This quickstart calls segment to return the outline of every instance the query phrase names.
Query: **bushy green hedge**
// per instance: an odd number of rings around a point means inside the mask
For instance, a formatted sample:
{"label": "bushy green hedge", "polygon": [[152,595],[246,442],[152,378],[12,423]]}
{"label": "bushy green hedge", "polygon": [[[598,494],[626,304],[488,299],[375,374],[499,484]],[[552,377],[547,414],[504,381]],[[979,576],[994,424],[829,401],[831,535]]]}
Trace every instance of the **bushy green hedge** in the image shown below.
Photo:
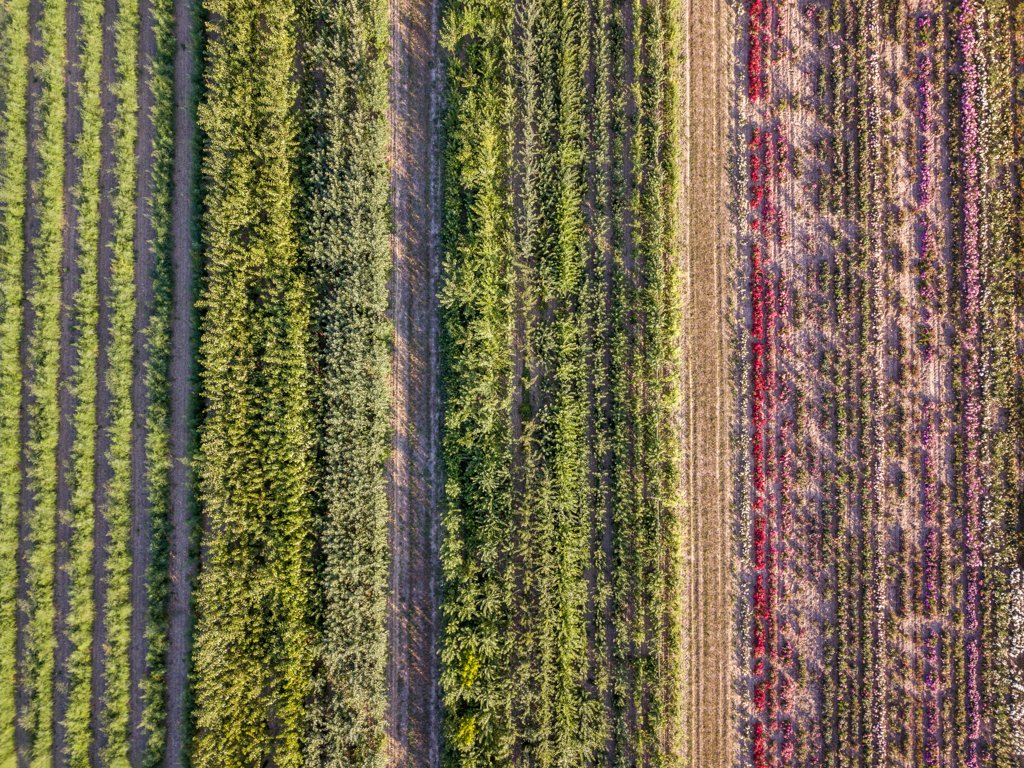
{"label": "bushy green hedge", "polygon": [[62,0],[43,0],[37,32],[41,54],[30,76],[38,79],[38,97],[28,123],[33,126],[38,175],[31,183],[30,198],[35,224],[30,246],[32,278],[25,299],[34,318],[26,340],[28,440],[23,447],[26,460],[29,501],[26,517],[30,535],[21,545],[26,549],[25,574],[28,590],[25,632],[25,666],[22,685],[28,701],[23,723],[30,739],[29,756],[32,763],[50,761],[53,742],[53,682],[56,640],[54,634],[54,578],[58,413],[58,373],[63,235],[64,126],[65,114],[64,70],[65,56],[65,8]]}
{"label": "bushy green hedge", "polygon": [[88,765],[91,740],[91,658],[94,618],[93,581],[92,575],[94,520],[96,413],[98,334],[98,289],[97,274],[99,239],[100,132],[103,120],[100,100],[103,0],[87,0],[79,5],[80,29],[76,52],[81,74],[78,90],[82,128],[73,150],[80,167],[80,177],[71,194],[76,213],[76,255],[79,283],[73,306],[74,352],[76,363],[70,384],[74,403],[72,421],[74,436],[68,479],[71,495],[70,521],[71,535],[68,564],[70,609],[67,620],[67,632],[72,647],[68,662],[69,681],[65,747],[68,763],[75,768]]}
{"label": "bushy green hedge", "polygon": [[295,221],[297,151],[293,110],[296,94],[292,68],[295,52],[295,7],[286,0],[209,0],[204,5],[208,18],[204,101],[198,117],[206,138],[203,166],[206,208],[203,220],[205,268],[199,357],[205,407],[200,431],[199,492],[205,518],[202,561],[196,596],[197,619],[194,657],[195,723],[193,762],[196,766],[254,766],[269,760],[281,768],[304,766],[305,705],[312,689],[311,570],[312,523],[310,497],[313,432],[307,352],[310,313],[306,280],[301,268]]}
{"label": "bushy green hedge", "polygon": [[620,7],[571,1],[469,2],[448,5],[442,41],[448,56],[443,294],[446,490],[442,669],[447,763],[453,765],[582,765],[614,760],[629,764],[667,764],[677,703],[678,653],[673,609],[678,523],[675,429],[677,285],[672,251],[674,198],[673,95],[668,78],[673,40],[667,5],[635,7],[630,37]]}
{"label": "bushy green hedge", "polygon": [[114,25],[114,79],[110,86],[116,105],[112,124],[113,158],[112,243],[100,245],[110,248],[109,319],[110,340],[104,381],[109,398],[106,416],[109,449],[106,458],[111,473],[103,496],[107,505],[98,511],[105,517],[108,531],[105,565],[106,590],[102,614],[106,620],[105,686],[101,727],[104,732],[104,761],[111,765],[127,765],[129,735],[131,587],[131,530],[133,515],[131,503],[131,436],[133,413],[131,395],[133,375],[133,337],[135,312],[135,226],[137,103],[138,2],[121,0],[115,20],[107,20]]}
{"label": "bushy green hedge", "polygon": [[20,441],[22,301],[23,295],[22,266],[24,244],[26,133],[26,95],[28,76],[28,0],[15,0],[0,6],[0,163],[0,767],[14,768],[16,760],[14,738],[16,678],[15,664],[18,521],[20,486]]}
{"label": "bushy green hedge", "polygon": [[302,251],[312,290],[313,392],[316,426],[316,666],[307,765],[340,766],[377,766],[385,761],[388,564],[388,508],[383,467],[390,450],[389,378],[392,328],[387,316],[391,253],[389,239],[388,100],[388,6],[383,0],[313,0],[302,3],[303,209]]}

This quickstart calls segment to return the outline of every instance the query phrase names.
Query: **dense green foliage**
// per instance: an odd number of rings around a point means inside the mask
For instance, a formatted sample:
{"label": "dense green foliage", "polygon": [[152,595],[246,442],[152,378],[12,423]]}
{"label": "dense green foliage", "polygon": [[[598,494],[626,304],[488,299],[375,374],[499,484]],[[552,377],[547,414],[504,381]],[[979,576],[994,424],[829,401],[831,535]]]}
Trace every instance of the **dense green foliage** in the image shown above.
{"label": "dense green foliage", "polygon": [[95,605],[92,580],[94,521],[96,410],[98,335],[98,282],[100,142],[102,119],[100,88],[103,0],[90,0],[79,5],[80,29],[76,53],[81,76],[77,85],[81,119],[81,130],[74,147],[80,175],[72,194],[72,203],[75,207],[77,236],[74,248],[78,274],[78,286],[73,305],[74,349],[75,367],[70,385],[74,402],[72,455],[69,470],[71,536],[68,566],[70,584],[67,629],[72,648],[69,660],[68,704],[66,718],[66,752],[68,764],[74,768],[88,766],[91,737],[91,659]]}
{"label": "dense green foliage", "polygon": [[451,4],[446,12],[441,42],[452,55],[448,63],[448,107],[445,125],[446,154],[443,239],[445,280],[441,295],[444,353],[445,431],[442,443],[446,476],[445,537],[441,554],[445,593],[442,609],[445,625],[441,679],[446,714],[444,736],[449,762],[472,766],[500,764],[510,758],[514,733],[510,720],[511,586],[508,565],[512,511],[511,446],[512,309],[511,302],[511,213],[508,207],[509,105],[506,85],[511,10],[504,0]]}
{"label": "dense green foliage", "polygon": [[296,94],[292,70],[295,48],[295,11],[287,0],[209,0],[204,103],[200,107],[199,122],[207,137],[202,169],[206,187],[203,235],[206,262],[199,352],[205,408],[200,438],[199,491],[206,521],[201,568],[196,596],[194,765],[201,766],[253,766],[271,759],[280,768],[303,766],[304,709],[311,691],[312,639],[310,615],[312,589],[310,484],[311,426],[308,361],[309,310],[306,281],[300,269],[294,212],[296,141],[292,109]]}
{"label": "dense green foliage", "polygon": [[310,274],[314,371],[313,391],[317,431],[316,476],[317,641],[314,701],[311,714],[307,765],[368,766],[383,764],[385,743],[388,565],[388,507],[383,466],[389,451],[389,382],[391,327],[386,318],[391,257],[389,245],[387,139],[387,5],[383,0],[315,1],[302,4],[303,51],[303,261]]}
{"label": "dense green foliage", "polygon": [[446,11],[442,43],[449,53],[443,286],[446,508],[442,565],[445,581],[442,689],[446,708],[447,761],[453,765],[585,765],[612,761],[650,765],[669,763],[678,662],[672,622],[678,508],[674,425],[677,290],[671,253],[673,204],[672,93],[668,80],[672,34],[665,5],[613,7],[560,0],[452,3]]}
{"label": "dense green foliage", "polygon": [[174,59],[177,46],[173,0],[153,0],[151,11],[156,49],[146,81],[152,95],[153,106],[150,117],[153,127],[151,198],[146,201],[153,234],[153,303],[146,328],[147,342],[146,388],[148,393],[146,425],[146,482],[151,531],[150,557],[147,578],[149,613],[147,625],[147,676],[143,683],[145,710],[142,723],[148,737],[144,765],[150,768],[163,764],[166,741],[166,663],[169,597],[169,505],[171,457],[170,432],[170,390],[172,295],[172,209],[174,158]]}
{"label": "dense green foliage", "polygon": [[53,732],[54,614],[54,578],[58,413],[57,393],[58,382],[60,287],[63,238],[64,116],[65,9],[62,0],[43,0],[38,29],[39,57],[30,76],[37,79],[37,96],[28,119],[31,133],[36,139],[35,158],[29,157],[29,197],[34,220],[28,232],[31,277],[25,298],[33,321],[25,328],[28,435],[23,447],[27,470],[23,492],[29,497],[25,514],[30,536],[22,543],[26,550],[26,583],[25,667],[22,679],[28,702],[23,721],[30,740],[29,759],[34,764],[43,764],[51,759]]}
{"label": "dense green foliage", "polygon": [[20,433],[21,379],[20,350],[22,326],[22,265],[24,242],[26,136],[25,132],[28,67],[28,0],[15,0],[0,5],[0,767],[13,768],[16,762],[14,735],[16,679],[15,654],[18,529],[20,482]]}
{"label": "dense green foliage", "polygon": [[106,462],[110,472],[103,497],[107,505],[98,511],[106,518],[108,532],[105,565],[105,602],[102,613],[106,622],[105,639],[105,685],[102,724],[105,737],[104,761],[112,765],[126,765],[128,757],[129,713],[129,658],[131,606],[131,528],[132,524],[130,451],[132,422],[133,328],[136,309],[134,279],[135,200],[136,184],[135,155],[137,99],[136,65],[138,33],[138,5],[132,1],[119,2],[114,27],[114,79],[110,86],[116,105],[111,127],[113,146],[112,242],[99,244],[110,251],[109,302],[107,313],[110,334],[103,382],[108,394],[108,409],[101,422],[107,424],[108,437]]}

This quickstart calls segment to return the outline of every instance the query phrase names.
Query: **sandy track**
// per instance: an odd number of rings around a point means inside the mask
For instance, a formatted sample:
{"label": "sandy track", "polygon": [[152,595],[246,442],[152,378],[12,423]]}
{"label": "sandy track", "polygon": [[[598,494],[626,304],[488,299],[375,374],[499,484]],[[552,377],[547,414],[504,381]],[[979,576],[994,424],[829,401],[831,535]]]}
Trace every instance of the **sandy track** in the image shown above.
{"label": "sandy track", "polygon": [[731,234],[727,208],[729,193],[727,166],[732,63],[730,15],[724,0],[690,0],[685,4],[685,60],[682,84],[684,141],[681,148],[680,175],[684,227],[684,315],[683,334],[685,441],[683,480],[687,519],[684,523],[683,637],[685,756],[691,765],[707,768],[733,765],[735,744],[732,727],[732,647],[734,595],[730,514],[731,484],[729,432],[731,421],[728,303]]}
{"label": "sandy track", "polygon": [[192,418],[194,293],[193,238],[195,207],[193,199],[195,136],[194,115],[194,0],[176,0],[174,4],[177,45],[174,66],[175,134],[172,216],[172,292],[170,398],[170,541],[169,564],[170,576],[169,621],[166,677],[167,693],[167,739],[164,765],[169,767],[184,766],[184,749],[188,731],[187,697],[191,630],[191,592],[195,566],[191,555],[192,513],[190,496],[191,474],[188,459],[191,447],[190,432]]}
{"label": "sandy track", "polygon": [[440,410],[438,386],[438,336],[436,291],[439,269],[439,237],[438,94],[441,79],[436,45],[439,7],[437,0],[392,0],[389,7],[391,22],[391,112],[392,203],[394,216],[392,299],[392,316],[395,325],[392,392],[394,420],[393,455],[389,465],[391,572],[391,598],[389,604],[389,669],[388,763],[394,766],[435,766],[439,764],[439,702],[437,688],[439,498],[438,431]]}
{"label": "sandy track", "polygon": [[131,609],[129,659],[130,690],[129,695],[129,758],[132,765],[140,765],[146,746],[146,732],[141,726],[145,707],[143,684],[146,676],[148,647],[146,636],[148,613],[147,573],[150,562],[151,519],[147,488],[146,448],[149,394],[146,380],[148,365],[146,334],[153,306],[154,256],[152,246],[154,235],[148,204],[153,188],[153,153],[154,131],[151,117],[154,99],[147,76],[155,54],[156,43],[150,0],[140,0],[138,6],[139,19],[138,80],[136,212],[135,221],[135,288],[136,310],[133,333],[133,376],[131,395],[133,413],[131,439],[131,507],[133,512],[130,547],[131,559],[130,591]]}
{"label": "sandy track", "polygon": [[66,8],[66,36],[65,93],[66,119],[64,133],[65,172],[64,181],[64,204],[65,220],[62,263],[58,408],[60,416],[57,449],[57,518],[55,572],[55,620],[56,648],[53,699],[54,763],[61,766],[66,742],[65,718],[67,713],[70,678],[68,663],[72,648],[67,629],[70,601],[69,549],[72,535],[71,514],[71,487],[68,476],[71,466],[75,431],[73,422],[75,403],[71,383],[78,362],[74,347],[74,300],[79,287],[77,211],[74,202],[74,190],[81,176],[81,164],[73,149],[82,129],[81,101],[78,90],[81,79],[81,66],[78,47],[81,20],[78,2],[68,2]]}

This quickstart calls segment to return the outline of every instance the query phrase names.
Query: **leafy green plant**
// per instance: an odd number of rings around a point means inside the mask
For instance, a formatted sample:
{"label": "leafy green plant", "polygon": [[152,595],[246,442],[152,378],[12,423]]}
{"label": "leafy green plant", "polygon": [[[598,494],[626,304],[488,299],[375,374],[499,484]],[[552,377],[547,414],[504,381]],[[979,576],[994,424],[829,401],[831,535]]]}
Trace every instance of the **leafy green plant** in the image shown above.
{"label": "leafy green plant", "polygon": [[388,5],[380,0],[353,0],[341,3],[319,0],[302,4],[303,208],[302,252],[311,287],[314,374],[312,385],[316,432],[316,669],[307,765],[375,766],[385,761],[388,564],[387,532],[389,513],[383,467],[390,451],[389,378],[392,328],[387,319],[389,278],[391,270],[388,143]]}
{"label": "leafy green plant", "polygon": [[66,717],[66,750],[69,766],[88,766],[91,741],[91,662],[95,604],[93,598],[93,557],[95,473],[96,410],[98,337],[98,287],[100,148],[101,117],[100,86],[103,4],[101,0],[91,0],[80,5],[80,31],[77,53],[81,77],[78,87],[82,128],[74,149],[81,175],[71,197],[76,211],[77,241],[74,245],[78,272],[78,285],[73,310],[75,368],[70,384],[74,402],[72,460],[69,469],[71,538],[68,565],[70,586],[67,630],[72,649],[68,662],[69,670],[68,705]]}
{"label": "leafy green plant", "polygon": [[311,451],[310,377],[307,356],[310,311],[307,284],[300,261],[295,219],[297,146],[292,108],[296,94],[292,70],[295,51],[295,7],[286,0],[209,0],[205,91],[198,118],[207,138],[202,167],[206,190],[202,237],[206,256],[199,355],[205,406],[200,430],[199,493],[206,522],[196,597],[197,616],[194,659],[195,727],[193,761],[196,766],[252,766],[271,759],[282,768],[297,768],[304,764],[305,706],[312,689]]}
{"label": "leafy green plant", "polygon": [[33,319],[24,329],[25,384],[22,391],[27,394],[27,440],[23,445],[26,470],[22,492],[26,497],[25,520],[30,535],[21,543],[25,550],[25,575],[28,593],[25,605],[25,666],[21,680],[27,701],[23,723],[29,737],[29,757],[33,762],[50,760],[52,749],[53,681],[54,667],[54,577],[58,412],[58,381],[60,289],[63,242],[64,116],[65,7],[59,0],[47,0],[42,4],[36,40],[39,58],[33,62],[31,91],[33,106],[28,117],[29,132],[33,139],[35,159],[30,158],[29,209],[33,220],[32,237],[26,248],[32,274],[24,297]]}
{"label": "leafy green plant", "polygon": [[18,523],[20,488],[20,445],[22,301],[23,294],[22,267],[24,245],[26,133],[28,64],[27,49],[29,36],[27,0],[18,0],[0,6],[0,163],[0,612],[0,766],[11,768],[16,764],[15,743],[16,671],[15,666]]}

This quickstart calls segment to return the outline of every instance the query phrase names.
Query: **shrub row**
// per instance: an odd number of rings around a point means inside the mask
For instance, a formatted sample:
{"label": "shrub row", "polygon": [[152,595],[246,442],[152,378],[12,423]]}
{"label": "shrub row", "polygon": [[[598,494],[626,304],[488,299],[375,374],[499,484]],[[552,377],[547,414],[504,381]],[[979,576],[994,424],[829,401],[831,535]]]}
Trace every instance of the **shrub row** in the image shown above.
{"label": "shrub row", "polygon": [[76,241],[73,245],[78,276],[78,287],[73,306],[73,339],[75,366],[70,384],[73,398],[72,430],[73,434],[71,465],[68,469],[68,482],[71,494],[70,520],[71,532],[68,565],[70,609],[67,619],[67,632],[72,648],[68,661],[69,673],[65,748],[68,764],[76,768],[89,765],[91,740],[92,654],[95,604],[93,594],[94,521],[97,368],[99,295],[98,280],[100,181],[100,135],[103,122],[100,91],[103,9],[103,0],[89,0],[79,6],[80,22],[76,53],[80,75],[78,86],[81,129],[74,148],[80,176],[71,194],[76,216]]}
{"label": "shrub row", "polygon": [[6,767],[15,765],[16,652],[16,601],[18,578],[17,559],[19,526],[21,437],[20,433],[22,302],[23,295],[22,264],[24,253],[25,184],[27,145],[25,130],[27,111],[25,98],[29,73],[27,50],[29,36],[27,0],[18,0],[0,7],[0,613],[0,764]]}
{"label": "shrub row", "polygon": [[26,395],[27,437],[22,442],[26,470],[21,501],[29,536],[22,541],[27,592],[25,604],[25,665],[20,674],[27,703],[21,720],[29,738],[29,760],[50,761],[53,741],[53,681],[56,643],[53,630],[55,614],[54,589],[58,412],[58,382],[60,289],[63,242],[63,208],[65,95],[64,90],[65,38],[65,6],[60,0],[44,0],[29,52],[36,48],[39,57],[32,64],[30,92],[33,103],[27,122],[33,145],[29,158],[29,207],[30,225],[25,234],[31,276],[25,298],[32,321],[24,329],[24,382],[22,392]]}
{"label": "shrub row", "polygon": [[391,270],[388,149],[388,7],[384,0],[316,1],[301,3],[302,53],[302,262],[310,280],[312,315],[313,402],[316,437],[315,509],[316,569],[314,612],[317,641],[307,766],[375,766],[385,759],[388,569],[388,506],[383,469],[390,450],[390,399],[391,325],[387,320],[389,278]]}
{"label": "shrub row", "polygon": [[200,307],[203,314],[199,351],[204,409],[199,451],[199,492],[205,519],[200,572],[196,592],[194,765],[199,766],[252,766],[271,760],[282,768],[304,766],[305,706],[310,694],[314,639],[310,624],[313,577],[311,565],[312,519],[310,499],[312,432],[309,365],[306,354],[310,312],[306,278],[301,267],[295,213],[296,128],[292,110],[296,95],[292,64],[295,54],[295,6],[287,0],[209,0],[204,6],[208,18],[204,101],[198,115],[206,140],[203,159],[205,280]]}
{"label": "shrub row", "polygon": [[678,511],[673,427],[677,288],[671,250],[673,200],[672,93],[668,78],[672,31],[664,6],[607,8],[598,4],[538,2],[457,3],[447,7],[442,42],[449,54],[442,318],[444,348],[446,510],[442,565],[445,581],[442,689],[445,698],[447,759],[450,764],[480,765],[513,760],[548,765],[610,760],[651,765],[668,759],[678,664],[671,609]]}
{"label": "shrub row", "polygon": [[146,419],[146,488],[150,522],[149,568],[146,577],[148,608],[146,636],[147,649],[146,676],[142,684],[145,707],[142,724],[147,739],[143,765],[152,768],[164,764],[166,744],[166,675],[169,623],[170,557],[169,480],[171,468],[170,419],[171,324],[173,315],[172,218],[175,140],[174,64],[177,47],[174,0],[152,0],[150,7],[155,48],[150,68],[145,74],[153,105],[149,116],[153,127],[153,142],[151,162],[151,197],[146,203],[153,235],[152,309],[146,327],[146,389],[148,396]]}

